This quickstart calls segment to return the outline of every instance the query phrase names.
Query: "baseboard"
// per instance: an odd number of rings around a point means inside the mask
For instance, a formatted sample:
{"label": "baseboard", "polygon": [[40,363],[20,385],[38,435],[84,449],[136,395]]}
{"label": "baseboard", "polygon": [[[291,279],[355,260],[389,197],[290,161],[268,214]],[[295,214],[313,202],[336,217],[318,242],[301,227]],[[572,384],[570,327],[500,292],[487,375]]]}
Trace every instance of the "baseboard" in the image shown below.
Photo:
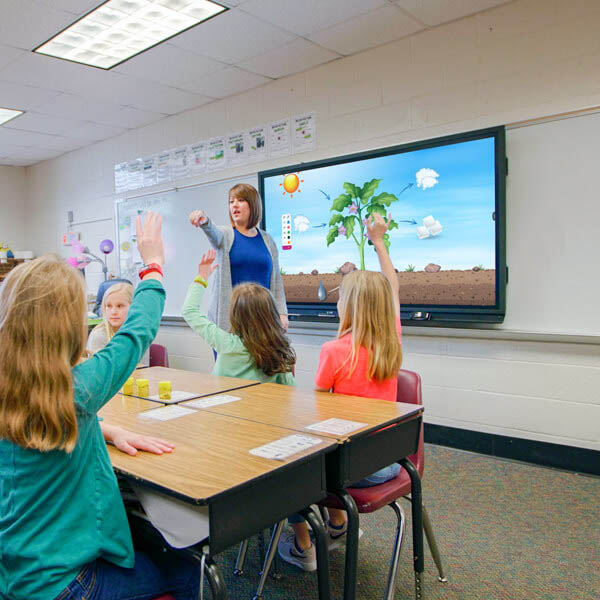
{"label": "baseboard", "polygon": [[425,442],[476,452],[483,454],[522,461],[540,465],[600,476],[600,451],[533,440],[498,435],[426,423],[424,431]]}

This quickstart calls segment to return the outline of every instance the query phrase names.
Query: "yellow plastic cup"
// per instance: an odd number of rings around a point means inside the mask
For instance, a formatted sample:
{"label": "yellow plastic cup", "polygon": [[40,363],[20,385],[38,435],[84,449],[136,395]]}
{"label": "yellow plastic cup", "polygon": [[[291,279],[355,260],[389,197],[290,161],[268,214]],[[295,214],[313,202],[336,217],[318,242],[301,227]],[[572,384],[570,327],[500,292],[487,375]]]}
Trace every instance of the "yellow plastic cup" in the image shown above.
{"label": "yellow plastic cup", "polygon": [[172,392],[172,386],[171,381],[158,381],[158,387],[159,399],[164,400],[170,400]]}
{"label": "yellow plastic cup", "polygon": [[148,397],[149,393],[149,381],[146,379],[137,379],[136,383],[137,385],[137,395],[143,397]]}
{"label": "yellow plastic cup", "polygon": [[129,377],[124,384],[122,389],[122,393],[126,395],[133,395],[134,389],[134,381],[133,377]]}

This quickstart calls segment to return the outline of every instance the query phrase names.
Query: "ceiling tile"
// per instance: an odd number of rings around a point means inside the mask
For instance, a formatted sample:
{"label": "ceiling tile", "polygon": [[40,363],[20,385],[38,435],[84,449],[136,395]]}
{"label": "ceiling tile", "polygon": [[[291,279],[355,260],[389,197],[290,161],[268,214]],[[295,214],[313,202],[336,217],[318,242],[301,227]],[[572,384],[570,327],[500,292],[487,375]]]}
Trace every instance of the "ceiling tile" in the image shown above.
{"label": "ceiling tile", "polygon": [[72,23],[74,19],[74,14],[67,12],[53,9],[45,5],[29,0],[0,0],[0,38],[3,44],[27,50],[32,50]]}
{"label": "ceiling tile", "polygon": [[423,23],[429,26],[434,26],[486,10],[492,7],[507,3],[513,0],[394,0],[396,4],[408,13]]}
{"label": "ceiling tile", "polygon": [[5,124],[4,127],[29,131],[51,134],[64,134],[82,124],[80,121],[42,114],[31,111],[26,113],[15,119]]}
{"label": "ceiling tile", "polygon": [[0,156],[8,158],[15,161],[25,161],[32,160],[35,162],[39,162],[50,158],[54,158],[64,153],[60,150],[39,148],[31,147],[26,147],[0,143]]}
{"label": "ceiling tile", "polygon": [[89,140],[70,138],[71,137],[60,136],[50,136],[53,138],[47,142],[44,147],[51,149],[59,150],[63,152],[69,152],[81,148],[90,144]]}
{"label": "ceiling tile", "polygon": [[102,4],[103,0],[35,0],[36,3],[56,10],[59,10],[71,13],[77,16],[81,16],[86,14],[101,4]]}
{"label": "ceiling tile", "polygon": [[307,36],[312,33],[328,28],[350,18],[363,14],[385,5],[387,0],[326,0],[304,0],[300,3],[296,0],[249,0],[241,5],[240,10],[251,14],[284,30],[290,31],[300,36]]}
{"label": "ceiling tile", "polygon": [[28,110],[33,109],[49,101],[53,98],[59,95],[58,91],[17,84],[0,80],[0,106],[22,110]]}
{"label": "ceiling tile", "polygon": [[68,133],[68,136],[74,138],[79,138],[91,141],[97,141],[113,137],[125,132],[127,129],[114,127],[113,126],[87,122],[77,127],[64,131],[64,133]]}
{"label": "ceiling tile", "polygon": [[13,47],[0,44],[0,69],[21,56],[27,51],[20,49]]}
{"label": "ceiling tile", "polygon": [[353,18],[328,29],[309,36],[311,40],[325,47],[344,55],[348,55],[393,41],[421,30],[423,26],[417,21],[393,6],[388,5],[361,16]]}
{"label": "ceiling tile", "polygon": [[127,75],[131,75],[139,78],[157,82],[176,87],[180,84],[200,77],[223,68],[225,64],[210,58],[202,57],[188,50],[165,43],[150,49],[145,52],[114,68],[113,71]]}
{"label": "ceiling tile", "polygon": [[171,115],[203,105],[213,101],[213,98],[162,85],[152,82],[148,82],[131,78],[129,82],[130,90],[128,95],[127,102],[130,106],[144,110],[162,113]]}
{"label": "ceiling tile", "polygon": [[115,113],[111,114],[106,120],[107,123],[126,128],[127,129],[132,129],[144,126],[162,119],[166,117],[166,113],[148,111],[135,108],[128,106],[124,106]]}
{"label": "ceiling tile", "polygon": [[216,98],[223,98],[237,94],[260,86],[273,80],[272,79],[234,67],[228,67],[200,78],[190,83],[180,86],[187,90]]}
{"label": "ceiling tile", "polygon": [[293,40],[294,36],[288,32],[253,17],[236,9],[228,11],[169,40],[170,44],[187,49],[203,56],[211,57],[226,63],[235,63],[256,56]]}
{"label": "ceiling tile", "polygon": [[338,58],[339,55],[301,38],[299,38],[289,44],[277,48],[247,61],[242,62],[238,66],[249,71],[273,78],[277,78],[298,72],[303,71]]}
{"label": "ceiling tile", "polygon": [[0,127],[0,143],[15,145],[26,147],[49,147],[57,136],[48,134],[21,130],[4,127]]}

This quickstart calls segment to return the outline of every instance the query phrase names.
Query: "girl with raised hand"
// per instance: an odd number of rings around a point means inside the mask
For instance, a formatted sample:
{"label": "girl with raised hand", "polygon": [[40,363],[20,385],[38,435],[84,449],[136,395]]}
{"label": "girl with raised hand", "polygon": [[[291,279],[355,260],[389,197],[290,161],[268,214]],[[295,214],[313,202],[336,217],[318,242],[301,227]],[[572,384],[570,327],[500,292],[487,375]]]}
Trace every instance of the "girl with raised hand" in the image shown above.
{"label": "girl with raised hand", "polygon": [[182,311],[183,317],[193,330],[205,339],[210,346],[218,353],[212,374],[243,378],[291,385],[295,385],[293,370],[296,358],[293,350],[285,334],[273,296],[269,290],[257,283],[244,283],[236,286],[233,290],[229,310],[230,332],[223,330],[213,323],[200,309],[201,302],[210,277],[217,267],[214,263],[216,255],[215,250],[210,250],[202,256],[198,271],[198,275],[190,285]]}
{"label": "girl with raised hand", "polygon": [[[367,227],[368,235],[378,255],[381,272],[357,270],[345,276],[342,281],[338,310],[340,320],[337,338],[323,345],[315,380],[316,390],[343,394],[396,401],[397,377],[402,361],[400,311],[398,278],[384,243],[383,237],[389,227],[381,215],[375,214],[369,220]],[[316,570],[316,554],[304,519],[298,515],[292,515],[288,520],[293,530],[281,536],[278,550],[283,559],[307,571]],[[330,551],[345,543],[347,521],[345,512],[338,509],[329,509],[328,530]],[[400,471],[400,464],[394,463],[349,487],[368,487],[383,483],[397,476]]]}
{"label": "girl with raised hand", "polygon": [[[145,263],[127,319],[104,349],[81,363],[87,336],[85,289],[80,273],[51,254],[25,263],[12,270],[0,290],[0,491],[0,596],[16,600],[81,600],[88,597],[100,600],[148,600],[170,591],[178,600],[196,600],[199,589],[199,567],[166,557],[156,564],[144,553],[134,552],[128,522],[96,413],[119,389],[136,366],[158,331],[165,295],[162,282],[163,247],[160,216],[148,212],[143,228],[138,216],[137,229],[138,248]],[[126,449],[135,454],[135,446]]]}

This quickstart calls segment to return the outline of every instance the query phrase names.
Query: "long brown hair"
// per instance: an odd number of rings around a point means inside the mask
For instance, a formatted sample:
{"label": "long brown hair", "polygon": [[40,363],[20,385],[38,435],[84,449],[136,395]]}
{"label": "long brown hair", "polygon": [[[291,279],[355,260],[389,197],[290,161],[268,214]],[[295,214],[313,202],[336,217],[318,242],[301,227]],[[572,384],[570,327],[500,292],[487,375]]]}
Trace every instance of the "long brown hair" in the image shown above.
{"label": "long brown hair", "polygon": [[[247,227],[249,229],[259,226],[262,216],[262,205],[260,196],[257,190],[252,185],[241,183],[232,187],[229,191],[229,198],[237,198],[243,200],[248,203],[250,210]],[[229,214],[231,224],[235,229],[235,225],[231,216],[231,214]]]}
{"label": "long brown hair", "polygon": [[231,332],[239,336],[258,367],[269,377],[277,373],[284,373],[291,372],[296,361],[295,353],[284,332],[271,292],[262,286],[254,283],[243,283],[234,288],[231,299],[230,312]]}
{"label": "long brown hair", "polygon": [[46,452],[59,449],[70,453],[75,447],[78,433],[71,368],[78,362],[84,351],[87,335],[85,289],[82,275],[55,255],[46,255],[30,262],[23,263],[10,272],[0,290],[0,436],[20,446]]}
{"label": "long brown hair", "polygon": [[396,318],[391,285],[385,276],[379,272],[356,270],[344,277],[341,284],[339,306],[340,320],[338,338],[351,333],[351,352],[347,360],[350,362],[349,377],[356,367],[360,346],[368,350],[367,378],[378,382],[397,376],[402,360],[402,351],[395,324]]}

